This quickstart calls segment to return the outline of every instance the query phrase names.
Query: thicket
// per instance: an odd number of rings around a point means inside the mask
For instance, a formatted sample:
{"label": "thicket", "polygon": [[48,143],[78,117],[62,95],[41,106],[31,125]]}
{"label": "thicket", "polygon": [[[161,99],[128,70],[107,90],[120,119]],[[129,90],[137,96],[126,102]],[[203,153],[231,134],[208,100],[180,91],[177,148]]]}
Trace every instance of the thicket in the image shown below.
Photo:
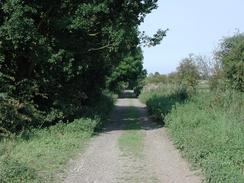
{"label": "thicket", "polygon": [[[167,77],[167,83],[162,82],[156,87],[144,90],[140,97],[142,101],[146,103],[150,114],[166,126],[171,137],[176,145],[193,164],[196,168],[201,168],[206,182],[216,183],[217,182],[243,182],[244,180],[244,123],[244,109],[243,76],[244,50],[242,49],[243,45],[243,34],[239,34],[232,37],[222,40],[220,49],[216,53],[216,59],[210,70],[207,82],[199,82],[199,75],[194,74],[197,67],[190,67],[189,63],[183,62],[184,67],[179,67],[176,72]],[[192,88],[191,84],[195,82],[184,82],[184,85],[179,84],[178,79],[185,81],[196,81],[195,90],[194,94],[186,88]],[[179,74],[179,69],[186,71]],[[201,70],[198,69],[201,77]]]}
{"label": "thicket", "polygon": [[145,16],[157,7],[157,0],[137,0],[129,1],[113,0],[109,1],[105,0],[81,1],[70,0],[38,1],[12,0],[0,1],[0,128],[0,133],[16,132],[33,127],[43,127],[55,124],[60,121],[69,122],[76,118],[91,104],[99,98],[104,89],[117,90],[122,82],[128,82],[131,87],[137,87],[144,76],[145,72],[142,67],[142,52],[140,48],[141,44],[153,46],[159,43],[165,35],[165,31],[160,30],[152,37],[147,36],[143,33],[139,34],[138,25],[143,21]]}

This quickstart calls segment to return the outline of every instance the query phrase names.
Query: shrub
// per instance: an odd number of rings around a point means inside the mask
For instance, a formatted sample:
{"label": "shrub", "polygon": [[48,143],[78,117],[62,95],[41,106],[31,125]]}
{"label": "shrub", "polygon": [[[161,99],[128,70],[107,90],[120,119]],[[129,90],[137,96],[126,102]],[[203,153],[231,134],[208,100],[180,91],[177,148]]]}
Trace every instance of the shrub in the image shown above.
{"label": "shrub", "polygon": [[199,72],[198,67],[196,64],[192,55],[190,55],[189,58],[184,58],[177,69],[177,74],[178,80],[180,85],[188,90],[188,92],[191,92],[196,89],[197,84],[200,77],[200,73]]}
{"label": "shrub", "polygon": [[32,103],[25,101],[21,101],[10,97],[4,96],[0,97],[0,127],[9,131],[13,133],[19,131],[35,126],[38,126],[43,118],[42,114],[38,111]]}

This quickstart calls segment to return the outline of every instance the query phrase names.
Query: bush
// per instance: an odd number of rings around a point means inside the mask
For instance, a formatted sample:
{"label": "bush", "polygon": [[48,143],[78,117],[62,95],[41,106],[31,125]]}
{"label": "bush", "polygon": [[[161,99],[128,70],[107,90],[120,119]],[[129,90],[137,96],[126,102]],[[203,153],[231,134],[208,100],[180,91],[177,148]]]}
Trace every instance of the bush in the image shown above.
{"label": "bush", "polygon": [[177,72],[177,78],[180,85],[188,90],[189,94],[191,92],[192,94],[193,90],[195,90],[198,83],[198,81],[200,78],[200,73],[197,64],[196,64],[194,59],[192,55],[191,55],[187,58],[183,59],[179,66],[178,65]]}
{"label": "bush", "polygon": [[[36,127],[40,124],[43,118],[42,114],[36,109],[32,103],[25,101],[21,101],[10,97],[4,96],[0,96],[0,126],[2,129],[6,129],[5,134],[8,131],[13,133],[19,131],[30,128],[35,126]],[[1,132],[0,135],[1,137]]]}

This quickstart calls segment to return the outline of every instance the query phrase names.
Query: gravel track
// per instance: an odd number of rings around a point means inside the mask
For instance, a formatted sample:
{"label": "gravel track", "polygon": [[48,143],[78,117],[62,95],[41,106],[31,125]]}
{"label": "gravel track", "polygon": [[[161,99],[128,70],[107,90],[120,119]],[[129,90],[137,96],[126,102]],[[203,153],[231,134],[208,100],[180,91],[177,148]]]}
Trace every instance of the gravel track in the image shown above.
{"label": "gravel track", "polygon": [[[64,180],[65,183],[125,183],[123,182],[132,183],[201,183],[201,176],[195,175],[193,171],[190,170],[188,164],[180,155],[180,154],[169,139],[164,128],[159,126],[151,121],[148,117],[145,105],[141,103],[138,99],[118,99],[115,109],[111,117],[111,123],[105,128],[103,132],[93,138],[90,142],[85,152],[80,154],[78,158],[71,160],[67,174],[67,176]],[[120,150],[118,144],[118,139],[123,132],[123,122],[126,118],[126,114],[130,106],[137,108],[139,112],[139,117],[142,129],[139,132],[143,134],[144,140],[144,146],[141,158],[128,156],[124,156]]]}

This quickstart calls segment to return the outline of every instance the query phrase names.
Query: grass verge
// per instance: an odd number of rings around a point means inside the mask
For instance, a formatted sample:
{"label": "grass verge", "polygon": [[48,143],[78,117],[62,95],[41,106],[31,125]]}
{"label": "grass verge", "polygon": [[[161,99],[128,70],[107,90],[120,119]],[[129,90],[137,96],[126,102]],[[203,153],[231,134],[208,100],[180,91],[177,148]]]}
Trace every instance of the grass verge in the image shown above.
{"label": "grass verge", "polygon": [[138,112],[135,108],[131,107],[130,107],[128,111],[124,120],[125,122],[125,126],[124,128],[125,132],[120,136],[118,140],[120,149],[125,155],[129,155],[138,156],[140,155],[143,149],[143,135],[140,131],[141,128],[139,122],[138,118],[139,116]]}
{"label": "grass verge", "polygon": [[[165,94],[165,90],[158,90],[156,95],[152,93],[147,93],[147,98],[146,103],[153,114],[159,116],[163,115],[162,121],[163,119],[169,133],[177,148],[181,150],[187,159],[191,161],[194,166],[201,168],[205,177],[205,181],[211,183],[222,183],[231,182],[235,183],[244,182],[244,125],[243,121],[244,117],[244,97],[243,93],[232,91],[219,92],[209,91],[199,92],[189,99],[183,102],[173,101],[172,95]],[[162,105],[160,104],[170,104],[170,109],[168,105]],[[145,96],[141,96],[141,98],[145,98]]]}
{"label": "grass verge", "polygon": [[79,152],[83,149],[85,144],[93,134],[95,128],[102,125],[102,121],[104,121],[108,115],[111,109],[112,101],[107,99],[96,106],[96,112],[91,111],[85,116],[92,116],[90,117],[84,117],[77,119],[70,123],[60,123],[50,127],[41,129],[31,129],[31,131],[26,131],[19,135],[11,138],[5,138],[0,141],[0,183],[28,183],[51,182],[60,182],[60,177],[56,175],[63,175],[67,162]]}

